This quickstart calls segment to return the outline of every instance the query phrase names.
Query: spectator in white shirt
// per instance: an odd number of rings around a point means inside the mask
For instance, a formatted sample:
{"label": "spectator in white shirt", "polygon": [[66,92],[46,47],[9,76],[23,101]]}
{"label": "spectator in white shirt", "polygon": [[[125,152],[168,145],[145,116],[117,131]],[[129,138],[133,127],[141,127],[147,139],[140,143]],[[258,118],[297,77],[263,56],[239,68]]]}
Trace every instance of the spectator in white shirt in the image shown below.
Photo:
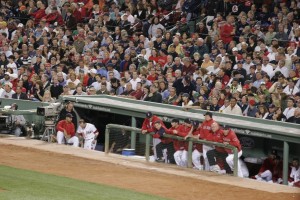
{"label": "spectator in white shirt", "polygon": [[12,99],[12,95],[15,93],[12,89],[12,85],[13,87],[12,83],[8,82],[6,83],[5,83],[4,87],[4,91],[2,93],[1,98],[7,98]]}
{"label": "spectator in white shirt", "polygon": [[287,107],[284,111],[283,113],[285,116],[287,120],[291,117],[295,116],[294,115],[294,111],[295,109],[294,104],[294,100],[291,98],[290,97],[287,101]]}
{"label": "spectator in white shirt", "polygon": [[14,62],[15,58],[12,54],[11,56],[8,57],[9,65],[8,63],[7,68],[11,68],[12,69],[14,74],[18,74],[17,67],[16,63]]}
{"label": "spectator in white shirt", "polygon": [[138,82],[142,82],[141,81],[140,77],[139,79],[138,76],[137,72],[133,72],[132,75],[132,80],[131,78],[130,82],[132,85],[132,89],[135,90],[136,90],[136,86]]}
{"label": "spectator in white shirt", "polygon": [[289,75],[289,70],[285,65],[285,60],[280,60],[278,63],[278,65],[274,71],[275,74],[278,70],[279,71],[285,76],[286,79]]}
{"label": "spectator in white shirt", "polygon": [[299,93],[299,87],[298,89],[295,85],[295,83],[292,78],[288,78],[287,81],[288,79],[288,85],[284,88],[283,92],[287,94],[288,96],[291,95],[295,95],[298,91]]}
{"label": "spectator in white shirt", "polygon": [[227,114],[238,115],[242,115],[242,111],[240,107],[237,104],[237,99],[233,97],[232,97],[230,101],[230,105],[223,110],[223,113]]}

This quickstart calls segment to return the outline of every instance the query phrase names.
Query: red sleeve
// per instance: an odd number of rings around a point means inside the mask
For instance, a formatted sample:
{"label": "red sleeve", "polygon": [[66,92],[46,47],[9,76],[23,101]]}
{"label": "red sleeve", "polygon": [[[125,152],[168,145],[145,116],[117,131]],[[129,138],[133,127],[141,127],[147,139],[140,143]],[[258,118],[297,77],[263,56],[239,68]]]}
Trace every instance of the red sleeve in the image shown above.
{"label": "red sleeve", "polygon": [[266,159],[265,159],[259,171],[259,173],[261,173],[267,170],[270,170],[272,166],[271,167],[272,164],[269,158],[268,158]]}
{"label": "red sleeve", "polygon": [[185,137],[187,134],[188,136],[188,134],[190,130],[191,129],[184,130],[184,126],[181,126],[179,130],[178,128],[178,132],[177,135],[183,137]]}
{"label": "red sleeve", "polygon": [[241,149],[241,147],[240,142],[235,133],[232,132],[230,143],[230,145],[237,147],[238,151],[242,150]]}
{"label": "red sleeve", "polygon": [[47,22],[51,22],[55,20],[57,16],[52,14],[53,13],[49,14],[46,16],[46,20]]}
{"label": "red sleeve", "polygon": [[142,126],[142,130],[147,130],[148,128],[147,129],[148,120],[146,118],[143,122]]}
{"label": "red sleeve", "polygon": [[65,128],[64,129],[65,122],[66,121],[62,120],[60,121],[59,121],[56,128],[57,128],[57,131],[62,131],[63,132]]}

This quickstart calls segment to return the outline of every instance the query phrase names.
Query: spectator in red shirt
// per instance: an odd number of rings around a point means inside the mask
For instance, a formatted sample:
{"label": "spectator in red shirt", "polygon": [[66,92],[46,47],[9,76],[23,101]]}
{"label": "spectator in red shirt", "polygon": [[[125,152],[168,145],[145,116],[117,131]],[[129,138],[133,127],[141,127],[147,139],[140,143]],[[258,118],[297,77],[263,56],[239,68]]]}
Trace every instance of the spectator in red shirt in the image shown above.
{"label": "spectator in red shirt", "polygon": [[230,15],[228,16],[227,17],[227,22],[226,20],[225,24],[220,27],[220,36],[224,44],[229,44],[233,39],[234,34],[235,36],[235,28],[232,24],[234,23],[234,17]]}

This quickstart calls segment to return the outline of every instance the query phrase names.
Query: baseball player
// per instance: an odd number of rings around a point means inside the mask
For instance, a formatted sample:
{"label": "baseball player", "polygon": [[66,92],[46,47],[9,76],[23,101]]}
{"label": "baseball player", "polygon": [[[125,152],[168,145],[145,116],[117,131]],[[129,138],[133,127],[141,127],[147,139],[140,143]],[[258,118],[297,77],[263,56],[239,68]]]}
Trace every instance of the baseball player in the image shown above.
{"label": "baseball player", "polygon": [[[213,116],[212,112],[207,112],[204,114],[205,120],[201,125],[200,128],[200,134],[202,138],[202,139],[207,140],[213,140],[211,132],[211,125],[215,122],[212,117]],[[207,171],[210,171],[210,166],[208,161],[207,154],[208,151],[213,149],[213,147],[209,145],[205,145],[205,143],[202,148],[203,148],[203,153],[204,163],[205,167],[203,168]]]}
{"label": "baseball player", "polygon": [[[192,161],[195,169],[202,170],[203,170],[203,165],[201,163],[200,158],[203,154],[203,150],[202,144],[196,143],[194,143],[193,148],[194,149],[192,153]],[[201,134],[201,130],[199,125],[199,121],[193,121],[192,123],[193,125],[189,133],[185,138],[191,137],[196,139],[203,138],[200,134]]]}
{"label": "baseball player", "polygon": [[79,125],[77,131],[77,133],[79,137],[84,139],[84,143],[83,148],[85,149],[94,150],[96,146],[97,142],[97,138],[99,133],[95,126],[94,125],[90,123],[86,123],[84,119],[80,119],[82,120],[79,120]]}
{"label": "baseball player", "polygon": [[[176,152],[174,153],[174,157],[175,161],[178,166],[187,167],[188,147],[188,143],[184,141],[176,141],[179,142],[175,145],[174,143],[174,145]],[[172,134],[177,135],[184,138],[188,135],[192,127],[192,121],[188,118],[184,120],[184,124],[182,125],[180,125],[172,131]]]}
{"label": "baseball player", "polygon": [[175,163],[173,155],[174,153],[174,149],[172,139],[163,137],[168,131],[169,130],[164,127],[163,128],[161,121],[155,121],[154,124],[155,133],[153,136],[153,138],[157,138],[161,139],[161,142],[158,144],[156,146],[157,160],[155,161],[160,162],[165,162],[165,160],[163,158],[163,150],[165,149],[167,150],[166,155],[167,153],[167,161],[170,163]]}
{"label": "baseball player", "polygon": [[[235,146],[238,150],[238,158],[240,158],[242,155],[242,151],[240,142],[236,135],[234,131],[229,128],[229,126],[225,125],[223,127],[223,134],[221,138],[222,139],[222,143],[226,145],[230,145]],[[228,155],[226,158],[226,161],[229,166],[233,172],[234,164],[234,156],[233,151],[227,148],[224,148]],[[239,177],[243,177],[243,174],[241,164],[239,159],[238,161],[238,175]]]}
{"label": "baseball player", "polygon": [[299,160],[298,158],[294,158],[292,164],[290,176],[288,184],[290,186],[300,187],[300,173]]}
{"label": "baseball player", "polygon": [[65,139],[66,143],[73,143],[73,146],[78,147],[79,145],[79,140],[77,136],[75,136],[75,127],[73,123],[72,122],[73,115],[69,113],[67,114],[66,115],[66,119],[64,120],[59,121],[56,127],[57,131],[57,140],[58,144],[62,144]]}
{"label": "baseball player", "polygon": [[[161,119],[155,115],[152,114],[152,112],[147,112],[146,115],[146,117],[142,125],[142,134],[151,133],[149,132],[154,132],[153,122],[157,121],[161,121],[163,127],[165,127],[165,126]],[[153,138],[153,146],[154,158],[157,159],[156,146],[156,145],[160,143],[162,141],[158,138]]]}
{"label": "baseball player", "polygon": [[[232,172],[229,166],[226,161],[226,156],[227,158],[228,154],[225,149],[221,147],[215,146],[215,149],[209,150],[207,153],[207,158],[209,162],[210,166],[210,171],[221,173],[230,173]],[[218,124],[218,123],[215,122],[211,125],[212,131],[209,138],[205,138],[210,141],[217,142],[221,143],[222,141],[223,130],[221,130]],[[221,164],[221,161],[224,166],[225,171],[223,170],[221,171],[219,164]],[[218,164],[217,162],[218,160]]]}
{"label": "baseball player", "polygon": [[280,156],[277,155],[274,159],[272,165],[271,169],[269,169],[261,173],[260,174],[256,179],[260,181],[265,181],[271,183],[277,183],[281,184],[283,181],[282,177],[283,164],[281,160],[280,161]]}
{"label": "baseball player", "polygon": [[260,169],[258,174],[254,176],[254,179],[256,179],[260,181],[264,180],[265,181],[270,181],[272,179],[272,175],[271,173],[274,163],[274,161],[277,155],[277,151],[275,150],[273,150],[269,156],[269,157],[265,159]]}

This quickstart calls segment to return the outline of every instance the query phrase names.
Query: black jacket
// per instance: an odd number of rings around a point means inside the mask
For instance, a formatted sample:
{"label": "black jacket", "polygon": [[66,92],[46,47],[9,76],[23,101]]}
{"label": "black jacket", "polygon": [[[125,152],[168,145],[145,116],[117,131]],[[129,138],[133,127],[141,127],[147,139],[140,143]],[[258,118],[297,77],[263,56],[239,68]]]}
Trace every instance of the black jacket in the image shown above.
{"label": "black jacket", "polygon": [[17,93],[13,94],[12,97],[14,99],[18,99],[27,100],[28,98],[28,96],[24,93],[23,92],[19,95],[19,97]]}

